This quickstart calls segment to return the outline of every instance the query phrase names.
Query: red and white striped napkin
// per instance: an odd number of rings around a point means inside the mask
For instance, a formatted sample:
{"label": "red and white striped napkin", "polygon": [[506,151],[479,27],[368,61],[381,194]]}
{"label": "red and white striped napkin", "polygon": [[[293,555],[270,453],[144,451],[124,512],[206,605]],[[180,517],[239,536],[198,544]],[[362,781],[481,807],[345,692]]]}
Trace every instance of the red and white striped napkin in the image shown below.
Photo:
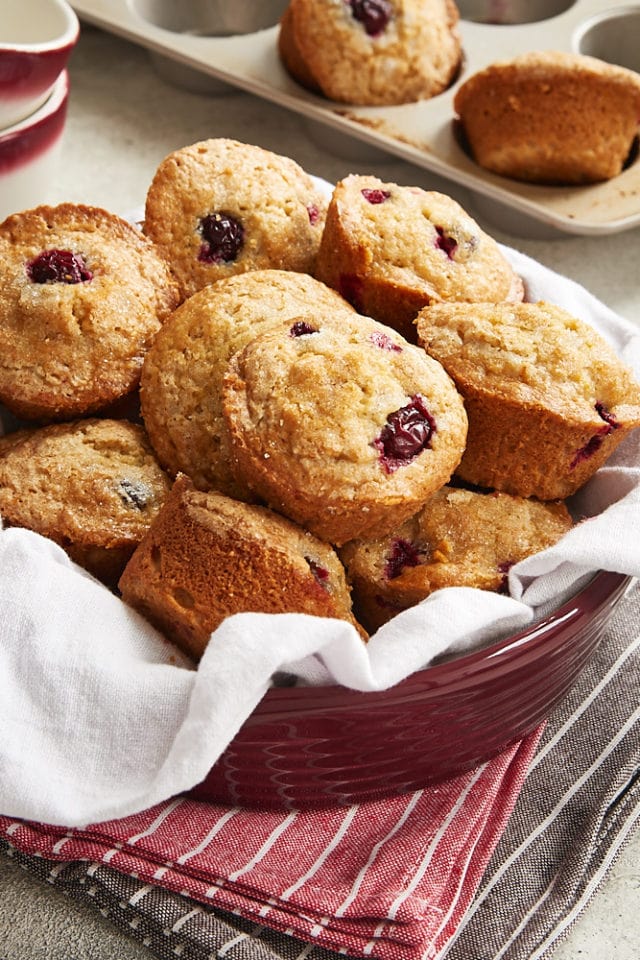
{"label": "red and white striped napkin", "polygon": [[438,957],[463,918],[517,799],[542,731],[536,731],[522,742],[473,771],[427,789],[389,799],[319,811],[257,812],[176,798],[129,817],[71,830],[0,817],[0,836],[22,852],[61,862],[84,860],[135,876],[142,882],[182,894],[308,942],[350,955],[391,960],[420,960]]}

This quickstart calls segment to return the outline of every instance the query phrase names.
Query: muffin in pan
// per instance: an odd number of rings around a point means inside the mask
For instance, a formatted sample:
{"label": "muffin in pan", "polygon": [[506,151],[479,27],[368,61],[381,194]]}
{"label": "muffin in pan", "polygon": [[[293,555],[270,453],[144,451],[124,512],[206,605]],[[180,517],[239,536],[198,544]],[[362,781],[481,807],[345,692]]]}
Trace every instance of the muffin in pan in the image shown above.
{"label": "muffin in pan", "polygon": [[454,80],[461,62],[461,42],[457,27],[459,16],[457,6],[451,0],[309,0],[291,0],[281,21],[278,42],[279,55],[288,72],[303,86],[321,93],[330,100],[362,105],[388,105],[408,103],[430,98],[444,91]]}
{"label": "muffin in pan", "polygon": [[371,321],[342,327],[316,324],[309,314],[300,321],[258,336],[231,359],[223,384],[223,410],[231,438],[233,467],[239,478],[272,507],[337,546],[364,533],[373,536],[386,534],[418,509],[434,491],[448,481],[463,453],[467,429],[467,418],[461,397],[441,365],[397,334]]}
{"label": "muffin in pan", "polygon": [[143,358],[160,326],[178,303],[177,287],[153,243],[128,222],[100,208],[68,203],[53,206],[42,206],[9,216],[0,226],[0,401],[19,417],[32,420],[67,420],[97,412],[137,389]]}
{"label": "muffin in pan", "polygon": [[628,69],[588,56],[560,51],[533,51],[507,61],[492,64],[467,79],[456,92],[454,106],[474,159],[483,168],[512,179],[544,184],[587,184],[610,179],[621,173],[638,133],[640,111],[640,75]]}
{"label": "muffin in pan", "polygon": [[257,146],[222,137],[198,142],[173,152],[160,163],[147,192],[143,227],[145,234],[155,242],[172,270],[184,300],[209,283],[246,271],[271,268],[312,273],[323,227],[327,200],[309,175],[293,160]]}

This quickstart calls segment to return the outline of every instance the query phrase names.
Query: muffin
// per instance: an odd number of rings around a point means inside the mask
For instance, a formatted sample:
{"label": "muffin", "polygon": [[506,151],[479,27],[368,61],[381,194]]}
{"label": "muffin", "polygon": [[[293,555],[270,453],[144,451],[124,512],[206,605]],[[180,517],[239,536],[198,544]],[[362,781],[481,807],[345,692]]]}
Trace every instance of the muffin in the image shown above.
{"label": "muffin", "polygon": [[137,389],[144,355],[165,318],[178,304],[177,289],[165,264],[151,242],[129,223],[100,208],[67,203],[56,206],[43,206],[9,216],[0,226],[0,401],[21,419],[68,420],[98,411]]}
{"label": "muffin", "polygon": [[311,178],[292,160],[256,146],[221,138],[199,142],[175,151],[163,160],[156,171],[146,197],[144,231],[159,247],[178,282],[183,300],[209,283],[246,271],[268,268],[312,272],[325,218],[326,200]]}
{"label": "muffin", "polygon": [[170,480],[158,464],[142,427],[125,421],[88,418],[80,421],[19,430],[0,439],[0,515],[4,523],[29,529],[58,543],[73,560],[109,586],[115,586],[124,566],[158,511],[170,488]]}
{"label": "muffin", "polygon": [[199,489],[215,489],[241,500],[253,499],[249,489],[234,476],[230,463],[229,439],[222,412],[222,380],[230,357],[259,333],[297,317],[312,306],[317,315],[335,320],[345,314],[356,316],[355,311],[334,291],[308,275],[289,271],[258,270],[221,280],[197,292],[178,308],[160,332],[145,359],[141,381],[141,409],[149,436],[160,461],[173,476],[180,472],[188,475]]}
{"label": "muffin", "polygon": [[521,300],[524,292],[523,284],[496,244],[452,198],[439,193],[383,182],[376,177],[351,175],[337,184],[330,202],[316,266],[316,277],[337,290],[358,310],[398,330],[406,339],[415,341],[414,318],[423,307],[440,301],[459,301],[463,302]]}
{"label": "muffin", "polygon": [[444,365],[464,398],[469,421],[468,443],[456,474],[466,482],[527,497],[534,496],[544,500],[564,499],[578,490],[609,457],[622,440],[640,424],[640,386],[606,341],[590,326],[557,306],[543,302],[516,304],[442,304],[425,309],[417,318],[418,337],[428,353]]}
{"label": "muffin", "polygon": [[302,322],[260,334],[231,359],[223,384],[223,412],[231,436],[233,467],[239,477],[272,507],[336,546],[361,535],[382,536],[415,512],[435,490],[447,482],[458,463],[465,445],[467,421],[462,400],[441,365],[382,325],[314,326],[308,317]]}
{"label": "muffin", "polygon": [[339,551],[353,591],[355,613],[371,633],[402,610],[412,606],[443,587],[462,586],[506,593],[508,570],[517,562],[554,544],[571,528],[572,520],[566,505],[560,501],[545,503],[498,492],[478,492],[446,485],[435,493],[418,513],[384,538],[350,541]]}
{"label": "muffin", "polygon": [[119,582],[122,598],[196,661],[202,656],[211,634],[227,616],[243,612],[276,613],[294,612],[343,619],[357,627],[352,615],[350,594],[343,568],[332,548],[265,507],[238,502],[221,494],[196,490],[190,480],[182,475],[178,477],[156,520],[129,562]]}
{"label": "muffin", "polygon": [[278,38],[279,55],[286,69],[302,85],[334,101],[365,105],[403,104],[433,97],[447,88],[455,79],[461,60],[461,43],[457,28],[459,16],[457,6],[449,0],[301,0],[291,0],[281,22]]}
{"label": "muffin", "polygon": [[509,61],[494,63],[470,77],[458,90],[454,99],[454,107],[474,158],[480,166],[505,177],[542,184],[586,184],[610,179],[622,171],[638,132],[640,112],[640,75],[630,70],[584,55],[553,51],[527,53]]}

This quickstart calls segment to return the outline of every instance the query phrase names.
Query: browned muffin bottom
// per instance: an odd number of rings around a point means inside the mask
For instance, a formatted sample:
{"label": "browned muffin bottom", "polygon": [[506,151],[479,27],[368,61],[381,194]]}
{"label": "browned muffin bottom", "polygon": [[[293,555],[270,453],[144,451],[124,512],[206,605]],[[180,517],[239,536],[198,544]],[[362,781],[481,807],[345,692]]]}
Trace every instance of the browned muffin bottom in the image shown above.
{"label": "browned muffin bottom", "polygon": [[524,292],[523,285],[494,240],[451,198],[443,194],[381,181],[377,177],[352,175],[337,183],[330,202],[316,267],[316,276],[339,292],[361,312],[395,328],[407,339],[415,342],[414,320],[419,310],[430,304],[445,301],[463,302],[521,300]]}
{"label": "browned muffin bottom", "polygon": [[427,352],[445,366],[464,399],[469,421],[467,445],[456,475],[468,483],[544,500],[565,499],[581,487],[606,461],[623,439],[640,425],[640,385],[606,341],[591,326],[554,305],[542,302],[515,304],[439,304],[422,311],[417,320],[418,335]]}
{"label": "browned muffin bottom", "polygon": [[464,450],[467,422],[462,400],[441,365],[391,330],[369,319],[340,327],[316,324],[308,314],[302,321],[260,334],[231,359],[223,388],[223,410],[232,441],[233,467],[239,477],[271,506],[329,542],[339,544],[364,534],[383,535],[419,509],[423,502],[450,478]]}
{"label": "browned muffin bottom", "polygon": [[559,51],[534,51],[504,62],[494,63],[470,77],[456,92],[454,105],[473,155],[479,165],[498,174],[518,180],[547,184],[586,184],[610,179],[621,172],[637,135],[640,112],[640,75],[630,70],[587,56]]}
{"label": "browned muffin bottom", "polygon": [[71,419],[101,410],[137,388],[144,355],[165,318],[177,304],[177,290],[168,270],[152,243],[129,223],[100,208],[65,203],[58,206],[43,206],[8,217],[0,227],[0,400],[20,418],[48,420]]}
{"label": "browned muffin bottom", "polygon": [[350,593],[343,568],[333,549],[296,525],[264,507],[237,501],[214,492],[197,491],[189,479],[181,475],[176,479],[171,492],[150,529],[126,567],[119,583],[123,599],[193,658],[200,659],[209,641],[211,632],[227,617],[241,612],[276,613],[294,612],[343,619],[355,626],[365,636],[352,617]]}
{"label": "browned muffin bottom", "polygon": [[256,335],[267,329],[295,319],[311,308],[325,322],[337,322],[345,315],[356,316],[355,311],[333,290],[306,274],[291,271],[256,270],[218,281],[197,292],[178,308],[160,332],[145,359],[141,381],[141,402],[143,418],[152,443],[161,463],[174,476],[180,472],[187,474],[199,489],[215,489],[239,499],[252,499],[251,491],[232,473],[229,440],[222,412],[222,381],[230,358]]}
{"label": "browned muffin bottom", "polygon": [[89,418],[79,421],[21,430],[0,439],[0,515],[5,523],[26,528],[49,538],[62,546],[72,559],[110,586],[114,586],[132,552],[146,531],[170,488],[170,480],[158,464],[143,428],[125,421]]}
{"label": "browned muffin bottom", "polygon": [[557,501],[546,503],[497,492],[480,492],[445,486],[430,498],[419,513],[402,524],[389,536],[373,540],[363,539],[347,543],[340,551],[352,589],[356,614],[370,632],[439,589],[452,586],[462,586],[498,592],[505,590],[509,570],[515,563],[554,544],[571,528],[572,520],[565,503]]}
{"label": "browned muffin bottom", "polygon": [[178,281],[183,299],[210,283],[246,271],[271,268],[312,273],[325,218],[326,200],[309,175],[293,160],[256,146],[222,138],[198,142],[173,152],[162,161],[154,176],[146,197],[144,231],[157,244]]}
{"label": "browned muffin bottom", "polygon": [[330,100],[365,105],[402,104],[432,97],[446,89],[455,78],[461,59],[461,43],[457,28],[459,16],[456,5],[450,0],[348,0],[291,0],[281,22],[278,43],[279,56],[289,73],[305,87],[319,91]]}

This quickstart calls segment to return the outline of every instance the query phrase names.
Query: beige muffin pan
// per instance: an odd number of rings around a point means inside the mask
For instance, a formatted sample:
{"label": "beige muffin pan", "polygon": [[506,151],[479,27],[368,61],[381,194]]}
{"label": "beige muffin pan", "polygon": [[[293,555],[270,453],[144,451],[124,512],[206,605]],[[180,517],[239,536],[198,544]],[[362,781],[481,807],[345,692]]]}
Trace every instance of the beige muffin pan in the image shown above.
{"label": "beige muffin pan", "polygon": [[464,64],[455,86],[430,100],[394,107],[360,107],[334,103],[301,88],[284,70],[277,55],[278,20],[287,3],[283,0],[70,0],[81,19],[140,44],[178,68],[186,68],[203,79],[223,81],[325,125],[355,141],[388,152],[469,189],[516,220],[520,217],[566,233],[600,236],[640,226],[640,158],[635,157],[621,174],[605,183],[575,187],[551,187],[515,182],[481,169],[465,152],[456,138],[452,102],[457,86],[473,73],[492,62],[532,50],[559,49],[590,55],[640,72],[640,3],[617,6],[594,0],[459,0],[460,30],[464,52]]}

